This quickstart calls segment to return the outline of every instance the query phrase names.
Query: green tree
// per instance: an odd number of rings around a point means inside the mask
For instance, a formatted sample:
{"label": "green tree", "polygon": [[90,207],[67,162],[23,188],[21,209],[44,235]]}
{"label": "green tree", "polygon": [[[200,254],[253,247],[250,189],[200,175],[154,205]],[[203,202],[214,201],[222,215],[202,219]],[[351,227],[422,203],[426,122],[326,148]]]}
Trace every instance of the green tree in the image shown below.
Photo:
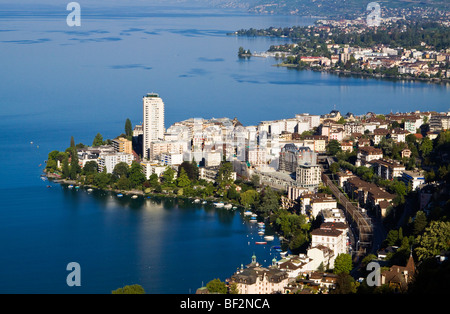
{"label": "green tree", "polygon": [[191,181],[188,176],[184,168],[181,168],[181,170],[179,175],[177,178],[177,186],[181,188],[183,188],[187,187],[191,185]]}
{"label": "green tree", "polygon": [[135,188],[138,187],[142,186],[142,184],[146,181],[146,177],[144,173],[143,172],[141,165],[137,162],[133,161],[129,170],[128,176],[130,181],[131,187]]}
{"label": "green tree", "polygon": [[342,273],[349,274],[352,269],[352,259],[350,254],[344,254],[340,253],[336,258],[334,264],[334,274],[338,274]]}
{"label": "green tree", "polygon": [[150,186],[154,188],[158,185],[159,185],[159,179],[157,174],[153,173],[150,177],[149,180]]}
{"label": "green tree", "polygon": [[269,187],[268,186],[264,188],[264,189],[261,196],[261,201],[257,208],[258,211],[264,214],[269,214],[279,208],[279,198],[277,193]]}
{"label": "green tree", "polygon": [[173,186],[174,184],[174,182],[175,170],[170,167],[171,166],[167,166],[165,171],[163,172],[162,177],[162,183],[166,186]]}
{"label": "green tree", "polygon": [[240,198],[239,200],[240,204],[244,206],[245,207],[249,207],[253,206],[257,204],[259,199],[259,195],[257,191],[253,190],[248,190],[240,194]]}
{"label": "green tree", "polygon": [[181,172],[181,170],[184,170],[186,174],[191,181],[196,181],[196,177],[195,179],[196,174],[194,172],[194,168],[193,163],[192,163],[188,161],[183,161],[178,168],[178,176],[180,176]]}
{"label": "green tree", "polygon": [[103,143],[103,136],[99,133],[98,132],[93,141],[92,147],[97,147],[103,145],[104,141]]}
{"label": "green tree", "polygon": [[131,183],[128,177],[124,176],[121,176],[116,183],[118,189],[123,190],[130,190],[131,184]]}
{"label": "green tree", "polygon": [[144,289],[141,285],[135,284],[133,285],[127,285],[122,288],[118,288],[118,289],[112,291],[112,294],[145,294],[145,290]]}
{"label": "green tree", "polygon": [[339,167],[340,168],[338,163],[335,162],[331,164],[329,168],[332,173],[335,174],[339,171]]}
{"label": "green tree", "polygon": [[230,185],[233,181],[232,177],[233,167],[231,162],[227,161],[222,161],[217,175],[216,180],[217,183],[220,188],[224,188],[226,185]]}
{"label": "green tree", "polygon": [[128,138],[131,137],[132,137],[132,132],[133,132],[132,128],[132,124],[129,118],[127,118],[125,124],[125,133]]}
{"label": "green tree", "polygon": [[108,187],[109,184],[110,186],[111,180],[111,174],[109,174],[105,171],[107,170],[105,168],[104,171],[100,173],[97,173],[94,178],[94,185],[101,189],[104,189]]}
{"label": "green tree", "polygon": [[423,211],[418,211],[416,214],[414,221],[413,228],[413,234],[416,236],[420,234],[425,228],[427,224],[427,220],[426,215]]}
{"label": "green tree", "polygon": [[68,178],[70,175],[70,171],[68,158],[69,158],[67,154],[66,154],[63,160],[62,165],[62,177],[64,178]]}
{"label": "green tree", "polygon": [[419,261],[435,256],[441,253],[441,251],[448,250],[450,249],[450,222],[436,221],[432,221],[428,227],[425,230],[423,234],[418,236],[416,240],[417,246],[415,249]]}
{"label": "green tree", "polygon": [[72,148],[71,150],[71,154],[70,171],[69,176],[72,180],[76,180],[78,176],[79,173],[81,173],[81,168],[79,164],[79,161],[77,152],[76,148]]}
{"label": "green tree", "polygon": [[127,177],[129,173],[129,170],[130,168],[126,162],[120,162],[116,164],[112,172],[112,173],[116,178]]}
{"label": "green tree", "polygon": [[227,195],[226,195],[228,199],[235,200],[239,200],[240,194],[236,191],[236,187],[237,186],[233,185],[227,190]]}
{"label": "green tree", "polygon": [[199,170],[197,162],[196,163],[194,156],[191,163],[192,164],[193,176],[191,179],[190,177],[191,181],[195,182],[198,181],[199,177]]}
{"label": "green tree", "polygon": [[251,181],[252,185],[255,187],[259,187],[260,185],[260,176],[256,174],[252,174]]}
{"label": "green tree", "polygon": [[427,137],[425,137],[419,147],[419,151],[421,152],[423,157],[426,157],[432,152],[433,148],[433,142]]}
{"label": "green tree", "polygon": [[393,246],[397,244],[399,239],[398,234],[398,230],[390,230],[387,235],[387,236],[385,240],[385,244],[388,246]]}
{"label": "green tree", "polygon": [[239,294],[238,286],[236,282],[234,282],[230,284],[230,294]]}
{"label": "green tree", "polygon": [[71,136],[70,146],[71,148],[75,148],[75,143],[74,138],[75,137]]}
{"label": "green tree", "polygon": [[331,139],[326,147],[327,153],[332,156],[336,155],[337,153],[342,151],[341,146],[339,142],[339,141],[333,139],[332,141]]}
{"label": "green tree", "polygon": [[206,286],[209,292],[212,293],[226,294],[227,293],[227,289],[226,284],[219,279],[214,279],[209,282],[208,282]]}
{"label": "green tree", "polygon": [[94,174],[98,172],[98,165],[96,161],[91,160],[91,161],[86,162],[85,166],[84,166],[82,171],[84,175],[90,174]]}

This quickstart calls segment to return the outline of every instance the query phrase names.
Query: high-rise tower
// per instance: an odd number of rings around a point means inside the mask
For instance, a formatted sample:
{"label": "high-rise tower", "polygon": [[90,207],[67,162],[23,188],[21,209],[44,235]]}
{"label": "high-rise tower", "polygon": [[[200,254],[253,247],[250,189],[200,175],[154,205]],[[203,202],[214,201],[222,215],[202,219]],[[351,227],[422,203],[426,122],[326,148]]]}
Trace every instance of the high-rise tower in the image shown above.
{"label": "high-rise tower", "polygon": [[165,131],[164,126],[164,103],[157,93],[149,93],[143,97],[143,156],[148,159],[150,155],[149,148],[150,150],[150,143],[154,141],[163,140]]}

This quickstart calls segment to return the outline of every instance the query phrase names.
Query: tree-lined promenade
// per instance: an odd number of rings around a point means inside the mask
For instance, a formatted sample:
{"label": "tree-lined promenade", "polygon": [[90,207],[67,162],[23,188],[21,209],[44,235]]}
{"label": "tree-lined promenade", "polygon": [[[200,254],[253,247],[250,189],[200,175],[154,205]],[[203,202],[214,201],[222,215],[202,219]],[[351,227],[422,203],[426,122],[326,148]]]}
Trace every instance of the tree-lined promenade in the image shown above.
{"label": "tree-lined promenade", "polygon": [[[124,162],[119,162],[109,174],[105,169],[99,173],[99,165],[94,161],[88,161],[83,168],[80,167],[77,152],[77,147],[82,148],[83,144],[76,145],[72,137],[70,146],[64,151],[53,151],[49,153],[45,171],[47,176],[56,180],[60,183],[75,185],[111,191],[124,194],[139,194],[145,196],[196,198],[213,201],[230,203],[243,209],[251,210],[270,223],[276,232],[283,236],[287,241],[285,246],[294,252],[299,252],[309,244],[312,225],[304,215],[281,208],[281,197],[283,193],[266,186],[261,186],[259,177],[255,174],[250,178],[240,178],[233,180],[232,176],[233,168],[232,163],[226,160],[222,161],[214,181],[209,181],[199,178],[199,168],[195,160],[182,162],[177,171],[168,165],[160,177],[153,173],[147,180],[140,163],[133,161],[130,166]],[[103,140],[101,135],[97,134],[93,141],[93,146],[99,146],[109,142]]]}

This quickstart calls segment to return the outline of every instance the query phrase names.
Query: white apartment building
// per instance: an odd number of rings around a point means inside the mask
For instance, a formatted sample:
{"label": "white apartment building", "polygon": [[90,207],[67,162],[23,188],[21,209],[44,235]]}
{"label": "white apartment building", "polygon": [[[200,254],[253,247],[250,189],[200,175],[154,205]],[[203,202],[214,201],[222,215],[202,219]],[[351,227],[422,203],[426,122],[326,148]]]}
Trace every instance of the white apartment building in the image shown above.
{"label": "white apartment building", "polygon": [[319,197],[311,200],[310,199],[309,208],[309,212],[312,217],[317,217],[322,211],[331,210],[335,208],[337,208],[337,203],[336,199],[325,197]]}
{"label": "white apartment building", "polygon": [[381,149],[376,148],[372,146],[363,146],[365,147],[360,147],[357,154],[357,159],[356,166],[364,165],[368,164],[373,160],[382,159],[383,157],[383,153]]}
{"label": "white apartment building", "polygon": [[182,154],[191,150],[189,142],[184,140],[176,140],[174,141],[152,141],[150,144],[150,153],[149,158],[150,160],[154,160],[163,153],[173,153]]}
{"label": "white apartment building", "polygon": [[163,140],[165,131],[164,126],[164,103],[157,93],[150,93],[143,97],[143,154],[145,158],[150,158],[150,143],[154,141]]}
{"label": "white apartment building", "polygon": [[263,167],[268,164],[267,163],[267,155],[265,150],[262,150],[258,148],[254,148],[247,151],[247,160],[250,164],[251,166],[256,167]]}
{"label": "white apartment building", "polygon": [[[312,115],[305,113],[303,114],[296,114],[295,117],[298,121],[307,122],[309,125],[309,130],[311,130],[314,128],[319,126],[320,124],[320,116],[318,115]],[[299,131],[298,133],[300,133]]]}
{"label": "white apartment building", "polygon": [[146,161],[142,161],[144,162],[141,162],[141,166],[145,175],[147,179],[148,180],[152,174],[156,174],[159,178],[166,169],[168,167],[166,166],[161,165]]}
{"label": "white apartment building", "polygon": [[184,155],[181,153],[162,153],[160,157],[160,160],[164,165],[171,166],[179,165],[184,161],[183,158]]}
{"label": "white apartment building", "polygon": [[222,153],[218,151],[212,151],[208,152],[204,152],[205,166],[208,167],[215,167],[220,166],[220,165],[222,161]]}
{"label": "white apartment building", "polygon": [[321,167],[316,164],[304,163],[297,166],[296,172],[296,182],[298,186],[310,189],[316,188],[321,182]]}
{"label": "white apartment building", "polygon": [[100,154],[98,159],[97,161],[99,168],[99,172],[103,172],[106,167],[106,173],[112,173],[116,165],[121,162],[125,162],[126,163],[130,166],[132,163],[134,159],[134,155],[133,154],[129,154],[122,152],[117,153],[101,154]]}
{"label": "white apartment building", "polygon": [[312,239],[311,244],[311,248],[323,246],[327,247],[333,251],[334,255],[330,262],[329,268],[334,268],[334,260],[339,254],[343,254],[347,253],[346,239],[346,235],[343,231],[335,229],[324,229],[320,228],[312,231],[311,233]]}
{"label": "white apartment building", "polygon": [[344,215],[343,211],[337,208],[331,208],[333,209],[328,209],[322,210],[321,215],[322,213],[324,223],[335,223],[339,222],[340,223],[345,223],[346,221],[345,215]]}

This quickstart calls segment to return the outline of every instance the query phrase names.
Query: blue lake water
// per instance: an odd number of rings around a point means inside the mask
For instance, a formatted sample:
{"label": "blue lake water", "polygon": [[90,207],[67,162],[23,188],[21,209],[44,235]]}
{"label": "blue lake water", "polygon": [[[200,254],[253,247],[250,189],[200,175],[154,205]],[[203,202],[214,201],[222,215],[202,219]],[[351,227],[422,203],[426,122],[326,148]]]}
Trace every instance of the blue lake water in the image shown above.
{"label": "blue lake water", "polygon": [[[241,12],[192,8],[152,7],[144,10],[83,7],[82,26],[78,28],[67,27],[65,3],[61,11],[0,9],[0,125],[1,166],[0,195],[2,201],[0,212],[0,293],[105,293],[127,284],[140,283],[148,293],[189,293],[214,278],[226,279],[241,265],[249,263],[254,252],[261,263],[268,265],[273,257],[270,246],[255,246],[256,228],[242,218],[241,213],[170,201],[118,199],[113,195],[70,190],[57,185],[49,189],[39,178],[50,150],[63,150],[69,146],[71,135],[78,142],[90,144],[98,131],[106,138],[112,138],[123,132],[126,117],[135,125],[142,121],[142,96],[149,92],[158,92],[165,102],[166,125],[193,117],[236,117],[246,126],[264,120],[293,117],[297,113],[323,114],[333,109],[360,114],[370,111],[381,113],[393,111],[429,110],[444,111],[450,107],[447,86],[422,83],[364,79],[273,67],[274,59],[255,58],[245,61],[236,58],[239,46],[255,51],[265,51],[270,45],[288,41],[284,39],[233,37],[225,34],[243,28],[263,28],[274,26],[308,25],[313,21],[297,17],[253,16]],[[73,261],[80,263],[82,272],[82,287],[66,286],[66,265]]]}

